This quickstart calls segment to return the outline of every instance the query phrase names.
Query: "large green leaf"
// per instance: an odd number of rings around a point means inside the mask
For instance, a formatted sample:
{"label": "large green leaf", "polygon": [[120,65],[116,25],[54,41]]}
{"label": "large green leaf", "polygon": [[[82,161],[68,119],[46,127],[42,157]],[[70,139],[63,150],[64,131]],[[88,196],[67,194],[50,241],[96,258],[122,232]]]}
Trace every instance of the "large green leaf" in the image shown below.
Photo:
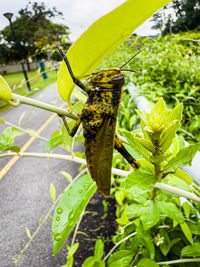
{"label": "large green leaf", "polygon": [[[75,76],[80,78],[87,74],[91,74],[98,64],[104,58],[116,47],[128,38],[136,28],[140,25],[158,9],[170,2],[169,0],[127,0],[127,1],[106,15],[102,17],[91,25],[70,48],[67,53],[68,58]],[[74,85],[65,64],[63,63],[59,71],[58,78],[58,90],[62,98],[70,103],[70,98]],[[112,66],[116,68],[121,66]]]}
{"label": "large green leaf", "polygon": [[157,201],[157,203],[156,203],[159,208],[161,213],[166,215],[170,218],[174,220],[179,223],[184,223],[184,218],[182,212],[178,209],[174,203],[170,203],[162,201],[163,202]]}
{"label": "large green leaf", "polygon": [[93,181],[89,175],[86,175],[77,180],[74,184],[67,189],[59,202],[55,211],[52,226],[53,248],[53,254],[55,255],[59,250],[62,246],[71,232],[78,220],[82,212],[85,208],[89,200],[96,190],[96,185]]}
{"label": "large green leaf", "polygon": [[200,257],[200,242],[197,242],[192,245],[189,245],[183,248],[181,252],[181,256],[184,257]]}
{"label": "large green leaf", "polygon": [[120,266],[126,267],[130,266],[131,261],[133,257],[133,252],[130,250],[121,250],[114,253],[114,254],[109,257],[108,262],[108,267],[122,267]]}
{"label": "large green leaf", "polygon": [[168,163],[168,164],[165,165],[164,170],[163,172],[166,173],[175,171],[179,168],[183,167],[183,166],[191,164],[192,160],[195,155],[200,149],[200,143],[196,143],[198,144],[190,145],[180,150],[177,154],[177,155],[172,158],[171,159]]}
{"label": "large green leaf", "polygon": [[4,78],[0,75],[0,98],[4,99],[6,101],[10,100],[12,97],[11,89],[10,88],[8,84]]}

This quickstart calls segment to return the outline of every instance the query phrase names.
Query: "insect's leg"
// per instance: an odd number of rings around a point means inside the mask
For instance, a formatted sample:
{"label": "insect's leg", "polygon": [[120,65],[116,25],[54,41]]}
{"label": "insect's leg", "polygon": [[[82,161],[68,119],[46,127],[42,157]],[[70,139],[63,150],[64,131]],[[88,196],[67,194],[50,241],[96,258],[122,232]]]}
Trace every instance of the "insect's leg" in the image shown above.
{"label": "insect's leg", "polygon": [[79,80],[75,77],[73,73],[70,65],[68,60],[63,51],[58,45],[57,43],[56,46],[58,50],[66,64],[69,72],[74,83],[86,92],[88,93],[91,90],[89,89]]}
{"label": "insect's leg", "polygon": [[66,128],[69,135],[72,137],[75,135],[80,125],[81,121],[80,117],[76,122],[73,128],[70,130],[68,124],[67,124],[65,116],[61,115],[59,116],[61,117]]}
{"label": "insect's leg", "polygon": [[121,141],[117,135],[116,134],[115,141],[115,142],[114,146],[117,151],[129,162],[132,167],[138,169],[140,167],[140,163],[132,157],[123,145]]}

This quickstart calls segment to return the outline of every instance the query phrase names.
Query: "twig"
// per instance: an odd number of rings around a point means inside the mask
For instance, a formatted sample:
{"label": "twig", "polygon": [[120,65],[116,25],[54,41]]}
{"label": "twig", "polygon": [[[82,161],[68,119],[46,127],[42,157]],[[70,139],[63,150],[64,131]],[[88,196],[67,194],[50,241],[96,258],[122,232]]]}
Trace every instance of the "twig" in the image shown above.
{"label": "twig", "polygon": [[50,111],[58,114],[59,115],[63,115],[72,119],[77,120],[78,118],[79,117],[75,114],[71,112],[67,112],[66,110],[53,105],[51,105],[41,101],[39,101],[35,99],[27,97],[12,93],[12,100],[17,101],[15,102],[25,104],[33,106]]}
{"label": "twig", "polygon": [[112,253],[119,245],[127,240],[132,237],[136,235],[137,233],[138,232],[133,232],[135,233],[132,233],[121,240],[117,243],[115,245],[104,258],[103,260],[105,261]]}
{"label": "twig", "polygon": [[[85,164],[86,166],[86,160],[78,157],[66,155],[49,153],[31,153],[25,152],[21,153],[10,152],[3,154],[2,155],[1,153],[0,158],[11,156],[31,157],[48,158],[62,159],[63,160],[72,161],[81,164]],[[162,183],[158,182],[156,182],[153,186],[156,188],[175,194],[179,195],[180,196],[200,202],[200,198],[198,197],[193,193],[188,192],[184,190]],[[116,168],[112,168],[112,173],[116,175],[122,176],[126,176],[131,173],[130,172],[121,170]]]}

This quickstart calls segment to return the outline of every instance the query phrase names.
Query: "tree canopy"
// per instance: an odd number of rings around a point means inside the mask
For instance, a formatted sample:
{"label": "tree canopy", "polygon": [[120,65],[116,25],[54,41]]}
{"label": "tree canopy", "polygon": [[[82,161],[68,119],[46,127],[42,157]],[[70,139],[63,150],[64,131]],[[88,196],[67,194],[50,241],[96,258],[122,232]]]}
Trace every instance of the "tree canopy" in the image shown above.
{"label": "tree canopy", "polygon": [[160,29],[162,33],[162,34],[184,32],[190,30],[196,30],[194,29],[200,30],[200,0],[175,0],[161,9],[153,15],[153,20],[155,24],[153,27],[155,29]]}
{"label": "tree canopy", "polygon": [[[9,24],[0,32],[1,36],[1,42],[0,49],[2,56],[0,63],[5,63],[11,60],[20,60],[28,57],[32,55],[37,51],[41,50],[48,45],[51,45],[65,37],[69,44],[69,28],[62,24],[53,23],[51,20],[57,16],[62,16],[62,12],[57,11],[55,7],[47,9],[44,3],[39,3],[35,2],[33,3],[29,2],[25,8],[19,10],[18,14],[20,15],[12,23],[16,37],[17,45],[13,39],[12,32]],[[18,51],[17,44],[20,48],[20,55]]]}

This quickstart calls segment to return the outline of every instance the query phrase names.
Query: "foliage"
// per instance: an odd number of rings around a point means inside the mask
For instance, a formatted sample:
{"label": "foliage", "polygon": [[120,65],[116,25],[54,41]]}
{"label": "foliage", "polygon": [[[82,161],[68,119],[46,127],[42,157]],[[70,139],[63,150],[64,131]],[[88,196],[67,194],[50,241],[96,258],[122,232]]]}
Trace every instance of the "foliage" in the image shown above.
{"label": "foliage", "polygon": [[173,2],[165,6],[155,13],[152,20],[155,24],[152,28],[161,30],[163,35],[167,34],[168,33],[172,33],[185,32],[189,30],[199,29],[200,27],[200,5],[199,0],[174,0]]}
{"label": "foliage", "polygon": [[[81,79],[87,75],[92,73],[100,61],[104,58],[116,47],[130,36],[134,30],[160,7],[164,4],[169,2],[169,0],[162,0],[164,1],[156,0],[149,1],[147,0],[143,0],[143,4],[141,5],[139,0],[127,0],[127,1],[114,10],[104,16],[91,25],[70,48],[67,54],[68,59],[75,76]],[[63,62],[58,75],[58,90],[62,98],[69,103],[69,107],[71,107],[70,97],[74,87],[75,86],[68,71],[65,63]]]}
{"label": "foliage", "polygon": [[[69,32],[69,28],[64,25],[54,23],[50,20],[56,16],[61,16],[63,13],[56,11],[55,7],[51,9],[47,9],[43,3],[29,2],[24,9],[19,10],[19,15],[16,20],[12,23],[14,29],[16,41],[13,42],[13,37],[12,32],[10,26],[8,26],[1,31],[1,36],[2,40],[6,40],[0,45],[0,50],[2,55],[0,63],[6,63],[10,61],[23,59],[35,54],[36,49],[38,53],[38,51],[51,45],[60,40],[64,37],[68,37]],[[44,57],[45,53],[43,53],[38,56],[39,58]],[[68,46],[69,48],[69,41],[70,40],[66,39]],[[68,48],[65,46],[66,50]]]}
{"label": "foliage", "polygon": [[[130,99],[135,99],[139,96],[145,96],[151,103],[155,103],[162,96],[167,104],[172,108],[180,103],[184,104],[182,123],[183,132],[182,133],[187,140],[192,141],[200,140],[200,114],[199,103],[200,79],[199,74],[200,70],[199,59],[200,52],[199,47],[200,34],[196,32],[190,32],[182,34],[173,34],[162,37],[156,37],[152,38],[133,36],[115,50],[112,55],[106,58],[97,68],[107,68],[115,66],[120,66],[129,59],[132,55],[145,46],[150,45],[138,55],[136,59],[129,62],[127,67],[140,73],[129,74],[125,73],[126,77],[125,92],[119,115],[119,122],[121,128],[131,129],[124,123],[134,125],[138,122],[134,112],[134,103]],[[127,115],[130,120],[125,120]]]}
{"label": "foliage", "polygon": [[[183,190],[181,196],[187,196],[192,190],[199,195],[200,191],[199,187],[193,183],[192,177],[178,169],[189,164],[200,147],[199,143],[185,147],[182,139],[178,137],[177,133],[180,129],[180,123],[183,116],[185,127],[189,126],[185,120],[185,114],[190,115],[191,107],[186,114],[187,107],[179,103],[192,96],[193,102],[197,101],[199,85],[199,67],[195,52],[198,53],[198,43],[186,40],[188,36],[177,35],[175,36],[153,39],[132,37],[115,51],[112,56],[107,58],[98,68],[118,67],[130,57],[136,49],[143,47],[144,43],[152,45],[147,50],[142,52],[136,61],[130,62],[127,67],[142,72],[138,75],[132,74],[126,77],[125,93],[123,98],[120,112],[118,129],[127,139],[126,148],[140,161],[142,168],[131,172],[129,164],[124,161],[118,153],[114,154],[113,166],[125,170],[129,170],[129,174],[125,178],[118,175],[112,178],[112,191],[117,203],[116,220],[119,226],[116,234],[113,238],[114,248],[103,258],[104,245],[101,240],[96,241],[94,256],[85,259],[85,266],[130,266],[134,265],[141,266],[158,266],[158,262],[177,260],[177,265],[183,261],[179,257],[192,257],[193,266],[198,266],[197,260],[200,240],[199,204],[176,196],[173,192],[165,192],[156,188],[156,183],[167,184]],[[54,254],[58,252],[75,225],[79,221],[90,198],[96,189],[95,184],[88,175],[84,176],[81,175],[81,179],[71,181],[69,186],[60,197],[55,200],[56,193],[52,184],[50,188],[51,198],[57,205],[54,215],[52,227]],[[72,154],[71,160],[74,160],[76,156],[82,159],[84,155],[80,153],[73,154],[74,142],[83,142],[83,138],[79,136],[72,138],[67,135],[66,128],[62,127],[53,133],[46,147],[48,152],[58,145]],[[138,118],[135,113],[134,95],[128,88],[131,82],[134,86],[136,94],[144,94],[153,102],[157,102],[150,112],[137,111],[141,122],[141,129],[133,130],[133,126],[137,126]],[[1,136],[1,144],[3,144],[3,151],[13,146],[14,138],[22,132],[12,128],[8,128]],[[67,246],[68,252],[67,258],[68,262],[65,266],[73,266],[73,256],[78,248],[78,243]],[[80,101],[73,104],[74,112],[80,113],[84,101],[84,95],[76,92]],[[170,104],[171,110],[167,108],[164,99]],[[63,174],[70,180],[69,175]]]}

